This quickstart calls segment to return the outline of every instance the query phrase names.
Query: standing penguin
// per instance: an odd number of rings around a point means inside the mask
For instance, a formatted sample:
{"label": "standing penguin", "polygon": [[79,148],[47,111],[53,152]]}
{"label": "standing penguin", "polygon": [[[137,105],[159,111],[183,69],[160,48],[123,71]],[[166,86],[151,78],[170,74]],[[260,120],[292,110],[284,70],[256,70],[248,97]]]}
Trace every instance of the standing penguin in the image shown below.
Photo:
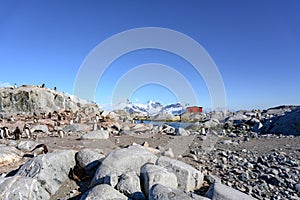
{"label": "standing penguin", "polygon": [[0,139],[4,139],[4,131],[1,127],[0,130]]}
{"label": "standing penguin", "polygon": [[31,132],[29,127],[26,123],[23,128],[23,130],[25,134],[28,139],[30,138]]}
{"label": "standing penguin", "polygon": [[4,132],[4,138],[9,138],[10,136],[10,132],[8,128],[9,127],[4,127],[2,128]]}
{"label": "standing penguin", "polygon": [[57,131],[58,135],[59,138],[63,138],[65,134],[65,132],[64,131],[60,129],[60,130]]}
{"label": "standing penguin", "polygon": [[98,130],[98,125],[96,120],[94,120],[93,128],[93,132],[94,131]]}
{"label": "standing penguin", "polygon": [[18,126],[17,126],[13,133],[15,141],[16,140],[20,140],[21,134],[21,132]]}

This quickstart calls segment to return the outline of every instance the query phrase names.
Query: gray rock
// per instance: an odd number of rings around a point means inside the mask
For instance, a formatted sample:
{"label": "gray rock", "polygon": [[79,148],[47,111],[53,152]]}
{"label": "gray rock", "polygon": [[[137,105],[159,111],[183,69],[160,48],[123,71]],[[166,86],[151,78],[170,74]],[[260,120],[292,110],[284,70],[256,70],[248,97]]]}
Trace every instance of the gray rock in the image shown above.
{"label": "gray rock", "polygon": [[32,126],[31,131],[32,133],[36,131],[43,132],[44,133],[48,133],[48,129],[47,125],[37,125],[33,127]]}
{"label": "gray rock", "polygon": [[135,126],[131,128],[132,131],[137,132],[144,132],[152,129],[153,127],[153,125],[151,124],[147,125],[149,124],[136,124]]}
{"label": "gray rock", "polygon": [[163,156],[167,156],[173,158],[174,156],[173,150],[170,148],[169,149],[163,152],[162,154]]}
{"label": "gray rock", "polygon": [[300,108],[296,109],[291,112],[287,113],[284,115],[278,118],[278,120],[275,119],[273,120],[271,125],[269,125],[269,129],[268,130],[264,129],[265,132],[274,133],[274,134],[293,135],[300,135],[300,122],[299,124],[300,118]]}
{"label": "gray rock", "polygon": [[217,183],[221,183],[221,179],[218,177],[214,175],[209,174],[204,176],[204,180],[205,180],[210,184]]}
{"label": "gray rock", "polygon": [[191,166],[187,164],[180,161],[176,160],[163,156],[157,160],[156,164],[165,168],[176,175],[178,183],[178,189],[185,191],[192,191],[200,188],[201,187],[203,182],[204,176],[202,173]]}
{"label": "gray rock", "polygon": [[102,162],[102,163],[96,172],[91,183],[91,186],[98,184],[105,183],[109,180],[109,184],[111,184],[114,188],[118,182],[113,181],[121,175],[130,172],[140,173],[140,170],[143,165],[147,163],[156,163],[157,157],[145,148],[139,145],[135,145],[128,148],[112,151]]}
{"label": "gray rock", "polygon": [[22,151],[30,151],[39,143],[32,141],[21,141],[17,146],[18,149]]}
{"label": "gray rock", "polygon": [[151,200],[192,200],[194,199],[187,194],[180,190],[172,188],[169,188],[160,184],[156,184],[152,186],[149,192],[148,199]]}
{"label": "gray rock", "polygon": [[26,200],[45,199],[45,200],[50,198],[50,196],[48,192],[44,189],[38,181],[32,178],[18,176],[14,176],[12,177],[4,178],[0,178],[0,199],[3,200],[18,200],[22,199]]}
{"label": "gray rock", "polygon": [[97,131],[93,131],[86,134],[82,136],[81,137],[82,140],[86,140],[99,139],[108,139],[109,137],[109,131],[105,130],[95,130]]}
{"label": "gray rock", "polygon": [[145,197],[141,190],[140,184],[140,180],[136,173],[128,173],[126,174],[122,174],[119,179],[119,181],[116,187],[117,190],[129,197],[136,199],[145,199]]}
{"label": "gray rock", "polygon": [[176,135],[179,136],[186,136],[190,135],[190,132],[189,131],[184,129],[185,128],[178,127],[180,128],[176,129]]}
{"label": "gray rock", "polygon": [[77,163],[81,168],[85,169],[86,173],[90,174],[89,172],[93,173],[94,169],[100,165],[101,161],[101,160],[106,156],[95,150],[91,149],[83,149],[76,153],[76,159]]}
{"label": "gray rock", "polygon": [[4,146],[0,145],[0,165],[5,165],[13,163],[18,161],[21,160],[22,156],[23,156],[22,152],[17,149],[14,147]]}
{"label": "gray rock", "polygon": [[75,151],[69,150],[59,150],[61,151],[56,151],[52,153],[40,155],[33,158],[25,163],[18,171],[16,175],[33,178],[37,180],[41,183],[42,187],[45,188],[50,195],[53,195],[68,178],[69,170],[75,166]]}
{"label": "gray rock", "polygon": [[179,119],[180,121],[180,117],[174,115],[170,113],[161,112],[159,113],[155,116],[153,118],[154,120],[159,121],[175,121]]}
{"label": "gray rock", "polygon": [[159,129],[161,129],[161,132],[166,133],[164,134],[174,135],[176,130],[175,128],[166,124],[164,124],[160,126]]}
{"label": "gray rock", "polygon": [[228,145],[232,144],[232,140],[225,140],[220,142],[222,144]]}
{"label": "gray rock", "polygon": [[95,109],[99,109],[96,104],[92,104],[86,101],[80,99],[74,96],[69,96],[64,93],[62,93],[52,90],[46,88],[42,88],[34,86],[22,86],[14,89],[8,88],[0,88],[0,113],[8,115],[23,114],[33,114],[46,113],[56,111],[67,110],[71,110],[74,112],[85,106],[88,106]]}
{"label": "gray rock", "polygon": [[295,189],[299,194],[300,190],[300,183],[297,183],[295,186]]}
{"label": "gray rock", "polygon": [[218,119],[210,119],[206,121],[203,123],[203,125],[204,127],[209,128],[215,127],[220,124],[220,123]]}
{"label": "gray rock", "polygon": [[237,190],[227,186],[221,183],[215,183],[211,185],[207,193],[206,194],[207,197],[213,200],[253,200],[256,199],[251,196],[241,192]]}
{"label": "gray rock", "polygon": [[230,122],[236,125],[240,124],[247,120],[248,119],[250,118],[248,117],[242,113],[241,112],[237,112],[235,113],[231,116],[226,119],[225,122]]}
{"label": "gray rock", "polygon": [[62,129],[64,132],[79,132],[84,131],[89,129],[90,127],[84,124],[80,124],[74,123],[75,124],[71,124],[66,126]]}
{"label": "gray rock", "polygon": [[144,192],[147,197],[149,192],[149,191],[153,185],[157,184],[158,183],[164,186],[172,188],[177,189],[178,185],[177,181],[177,177],[172,173],[167,171],[167,169],[163,168],[163,167],[151,164],[147,164],[143,166],[141,170],[141,184]]}
{"label": "gray rock", "polygon": [[112,187],[106,184],[102,184],[96,186],[84,193],[80,199],[81,200],[127,200],[128,198],[124,195],[119,192]]}
{"label": "gray rock", "polygon": [[263,125],[261,122],[257,122],[259,123],[255,123],[252,129],[254,132],[258,132],[262,129]]}

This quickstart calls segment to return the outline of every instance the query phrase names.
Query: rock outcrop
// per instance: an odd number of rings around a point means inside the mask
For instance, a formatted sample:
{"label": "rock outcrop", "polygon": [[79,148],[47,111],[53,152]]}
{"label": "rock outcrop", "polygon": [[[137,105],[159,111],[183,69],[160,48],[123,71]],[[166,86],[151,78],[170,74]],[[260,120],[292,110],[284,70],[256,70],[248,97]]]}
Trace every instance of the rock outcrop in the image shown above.
{"label": "rock outcrop", "polygon": [[49,199],[50,197],[49,193],[43,188],[40,182],[35,179],[27,177],[17,176],[13,176],[15,177],[1,178],[0,179],[0,199],[7,200],[21,200],[19,199],[26,200],[45,199]]}
{"label": "rock outcrop", "polygon": [[75,166],[75,151],[69,150],[62,150],[51,153],[43,155],[40,155],[32,159],[27,162],[18,170],[17,175],[27,177],[33,178],[38,181],[47,192],[52,196],[68,178],[69,171]]}
{"label": "rock outcrop", "polygon": [[220,183],[215,183],[211,185],[206,195],[208,197],[213,200],[255,200],[255,198],[251,197],[251,196],[234,189]]}
{"label": "rock outcrop", "polygon": [[135,145],[125,149],[116,150],[110,153],[102,162],[101,166],[97,170],[91,184],[92,187],[97,184],[101,184],[105,183],[113,186],[114,187],[117,185],[119,176],[125,173],[132,172],[139,173],[142,166],[147,163],[156,163],[157,157],[149,151],[144,148],[140,146]]}
{"label": "rock outcrop", "polygon": [[35,86],[24,86],[26,85],[16,88],[11,88],[7,87],[3,88],[0,88],[0,114],[9,116],[19,114],[37,114],[63,110],[70,110],[74,112],[78,110],[82,107],[93,107],[96,111],[99,108],[94,104],[89,103],[76,97],[67,95],[64,93],[53,90],[46,88],[42,88]]}
{"label": "rock outcrop", "polygon": [[13,163],[18,161],[22,158],[23,154],[22,152],[17,149],[13,147],[8,146],[0,145],[0,165],[4,165]]}
{"label": "rock outcrop", "polygon": [[94,187],[88,191],[84,194],[83,195],[80,200],[107,200],[116,199],[121,200],[125,200],[129,199],[127,197],[116,190],[111,186],[106,184],[102,184]]}
{"label": "rock outcrop", "polygon": [[200,188],[202,186],[203,182],[204,175],[202,173],[191,166],[187,164],[180,161],[163,156],[157,160],[156,164],[165,168],[170,172],[174,173],[176,175],[178,183],[178,189],[185,191],[193,191]]}
{"label": "rock outcrop", "polygon": [[108,139],[109,137],[109,132],[106,130],[95,130],[97,131],[92,131],[81,136],[81,139],[84,140],[100,139]]}

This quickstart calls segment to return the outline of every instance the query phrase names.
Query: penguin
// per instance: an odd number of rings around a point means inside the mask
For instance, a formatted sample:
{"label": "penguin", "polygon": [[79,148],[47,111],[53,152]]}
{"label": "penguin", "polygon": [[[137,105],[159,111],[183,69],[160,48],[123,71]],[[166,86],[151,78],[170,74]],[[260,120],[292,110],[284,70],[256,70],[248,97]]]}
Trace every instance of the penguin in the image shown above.
{"label": "penguin", "polygon": [[16,140],[20,140],[21,134],[21,132],[18,126],[17,126],[13,133],[15,141]]}
{"label": "penguin", "polygon": [[1,127],[0,132],[0,139],[4,139],[4,131]]}
{"label": "penguin", "polygon": [[58,135],[59,138],[63,138],[65,134],[66,133],[62,130],[59,130],[57,131]]}
{"label": "penguin", "polygon": [[56,92],[57,91],[57,87],[55,86],[53,90]]}
{"label": "penguin", "polygon": [[8,121],[10,122],[14,122],[15,121],[13,116],[11,116]]}
{"label": "penguin", "polygon": [[50,111],[47,116],[49,120],[50,118],[51,120],[52,115]]}
{"label": "penguin", "polygon": [[33,120],[34,124],[38,123],[38,119],[35,117]]}
{"label": "penguin", "polygon": [[74,120],[72,118],[69,123],[71,126],[74,122]]}
{"label": "penguin", "polygon": [[41,88],[45,88],[45,83],[44,83],[39,87]]}
{"label": "penguin", "polygon": [[17,88],[17,84],[15,82],[14,87],[15,90]]}
{"label": "penguin", "polygon": [[100,118],[98,114],[96,114],[96,121],[99,122]]}
{"label": "penguin", "polygon": [[98,125],[96,120],[94,120],[93,128],[93,132],[94,131],[98,130]]}
{"label": "penguin", "polygon": [[75,119],[74,120],[75,123],[81,123],[81,116],[80,115],[76,115]]}
{"label": "penguin", "polygon": [[31,132],[28,125],[26,123],[23,128],[23,130],[25,134],[28,139],[30,138]]}
{"label": "penguin", "polygon": [[33,152],[35,158],[37,155],[44,154],[48,153],[48,149],[46,145],[44,144],[38,144],[35,148],[30,151]]}
{"label": "penguin", "polygon": [[4,138],[9,138],[10,136],[10,132],[8,128],[9,127],[4,127],[2,128],[4,132]]}

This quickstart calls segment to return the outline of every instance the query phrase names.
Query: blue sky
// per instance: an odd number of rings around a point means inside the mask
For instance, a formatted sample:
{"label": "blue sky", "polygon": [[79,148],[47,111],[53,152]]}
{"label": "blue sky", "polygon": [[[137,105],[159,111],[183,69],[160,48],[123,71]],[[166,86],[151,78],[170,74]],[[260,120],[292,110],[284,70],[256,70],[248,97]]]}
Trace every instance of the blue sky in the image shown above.
{"label": "blue sky", "polygon": [[[162,27],[171,29],[184,33],[195,40],[204,47],[216,64],[222,76],[226,92],[228,109],[237,109],[266,108],[273,106],[285,104],[299,104],[300,100],[300,1],[295,0],[285,1],[274,0],[254,1],[104,1],[29,1],[0,0],[0,54],[1,84],[40,84],[45,83],[50,88],[57,86],[59,91],[73,93],[73,85],[78,71],[83,61],[98,44],[115,34],[134,28],[149,27]],[[211,107],[211,101],[208,90],[202,77],[196,75],[189,63],[174,54],[156,50],[147,49],[132,52],[119,58],[107,68],[106,72],[101,78],[96,92],[95,99],[99,104],[106,104],[110,103],[113,90],[119,79],[131,69],[138,65],[146,63],[161,63],[172,67],[178,71],[187,79],[195,90],[199,103],[206,108]],[[149,99],[159,101],[165,104],[177,102],[176,96],[167,88],[155,84],[142,87],[133,93],[129,100],[143,103]]]}

